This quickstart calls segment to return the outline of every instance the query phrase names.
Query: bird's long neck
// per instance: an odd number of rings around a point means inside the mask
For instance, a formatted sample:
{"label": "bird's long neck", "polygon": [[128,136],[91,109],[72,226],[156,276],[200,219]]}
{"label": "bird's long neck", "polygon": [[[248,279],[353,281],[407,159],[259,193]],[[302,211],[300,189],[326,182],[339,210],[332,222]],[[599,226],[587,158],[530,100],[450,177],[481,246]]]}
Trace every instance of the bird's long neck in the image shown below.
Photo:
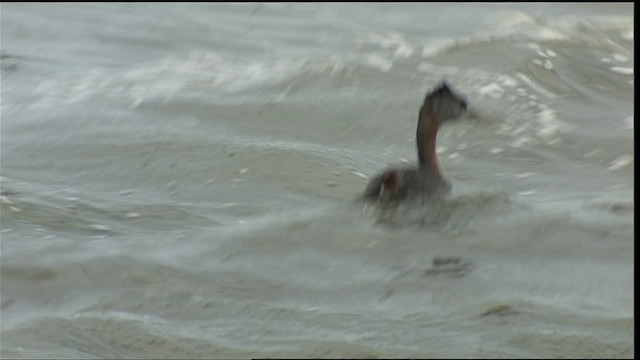
{"label": "bird's long neck", "polygon": [[425,102],[420,110],[419,116],[419,120],[416,135],[416,139],[418,151],[419,165],[420,168],[426,167],[430,167],[441,175],[442,175],[439,165],[436,152],[436,138],[440,122],[434,110],[433,105],[429,102]]}

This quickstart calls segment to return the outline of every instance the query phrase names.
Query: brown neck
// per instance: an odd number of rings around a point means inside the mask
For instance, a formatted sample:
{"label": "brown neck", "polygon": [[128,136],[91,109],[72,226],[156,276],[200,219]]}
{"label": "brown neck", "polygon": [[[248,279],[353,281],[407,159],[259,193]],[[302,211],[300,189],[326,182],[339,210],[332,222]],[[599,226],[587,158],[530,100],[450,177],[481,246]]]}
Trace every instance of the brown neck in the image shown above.
{"label": "brown neck", "polygon": [[431,103],[425,103],[420,110],[418,126],[416,136],[418,151],[419,165],[421,168],[426,166],[431,168],[442,175],[439,165],[436,152],[436,138],[440,122]]}

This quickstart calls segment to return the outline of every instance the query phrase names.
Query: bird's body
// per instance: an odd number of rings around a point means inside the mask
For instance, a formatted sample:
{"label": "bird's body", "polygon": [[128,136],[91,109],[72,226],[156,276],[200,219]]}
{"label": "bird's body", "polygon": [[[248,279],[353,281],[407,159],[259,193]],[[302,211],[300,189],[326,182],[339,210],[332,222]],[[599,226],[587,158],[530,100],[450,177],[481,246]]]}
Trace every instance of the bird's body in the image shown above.
{"label": "bird's body", "polygon": [[387,202],[398,202],[406,199],[421,198],[435,198],[444,196],[450,193],[451,186],[444,176],[439,165],[436,152],[436,137],[440,124],[457,118],[467,109],[466,100],[454,93],[445,82],[426,95],[424,102],[420,110],[416,136],[418,163],[416,167],[392,167],[385,170],[373,178],[369,183],[364,194],[365,199]]}

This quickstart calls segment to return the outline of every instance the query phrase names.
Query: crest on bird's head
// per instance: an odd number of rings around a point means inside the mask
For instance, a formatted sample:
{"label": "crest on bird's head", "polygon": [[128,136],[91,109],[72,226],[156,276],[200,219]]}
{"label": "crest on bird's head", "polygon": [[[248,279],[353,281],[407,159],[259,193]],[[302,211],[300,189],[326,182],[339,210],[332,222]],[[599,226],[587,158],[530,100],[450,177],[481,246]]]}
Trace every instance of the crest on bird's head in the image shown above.
{"label": "crest on bird's head", "polygon": [[441,121],[445,121],[454,119],[460,116],[463,112],[467,110],[467,101],[465,97],[453,89],[453,87],[446,81],[442,81],[439,85],[434,88],[426,95],[423,106],[432,106]]}

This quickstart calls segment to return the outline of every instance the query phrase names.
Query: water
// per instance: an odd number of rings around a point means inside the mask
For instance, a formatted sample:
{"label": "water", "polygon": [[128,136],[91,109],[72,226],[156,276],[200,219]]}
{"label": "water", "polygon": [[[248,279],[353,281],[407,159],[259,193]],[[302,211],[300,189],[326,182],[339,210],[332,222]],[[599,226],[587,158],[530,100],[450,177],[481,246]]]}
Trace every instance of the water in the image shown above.
{"label": "water", "polygon": [[[29,358],[430,357],[634,357],[633,285],[634,49],[632,4],[252,4],[5,4],[1,5],[1,246],[2,356]],[[443,203],[386,210],[356,203],[369,178],[389,165],[416,161],[414,138],[418,109],[426,91],[445,78],[470,100],[472,114],[441,129],[438,140],[440,162],[453,187],[452,197]]]}

